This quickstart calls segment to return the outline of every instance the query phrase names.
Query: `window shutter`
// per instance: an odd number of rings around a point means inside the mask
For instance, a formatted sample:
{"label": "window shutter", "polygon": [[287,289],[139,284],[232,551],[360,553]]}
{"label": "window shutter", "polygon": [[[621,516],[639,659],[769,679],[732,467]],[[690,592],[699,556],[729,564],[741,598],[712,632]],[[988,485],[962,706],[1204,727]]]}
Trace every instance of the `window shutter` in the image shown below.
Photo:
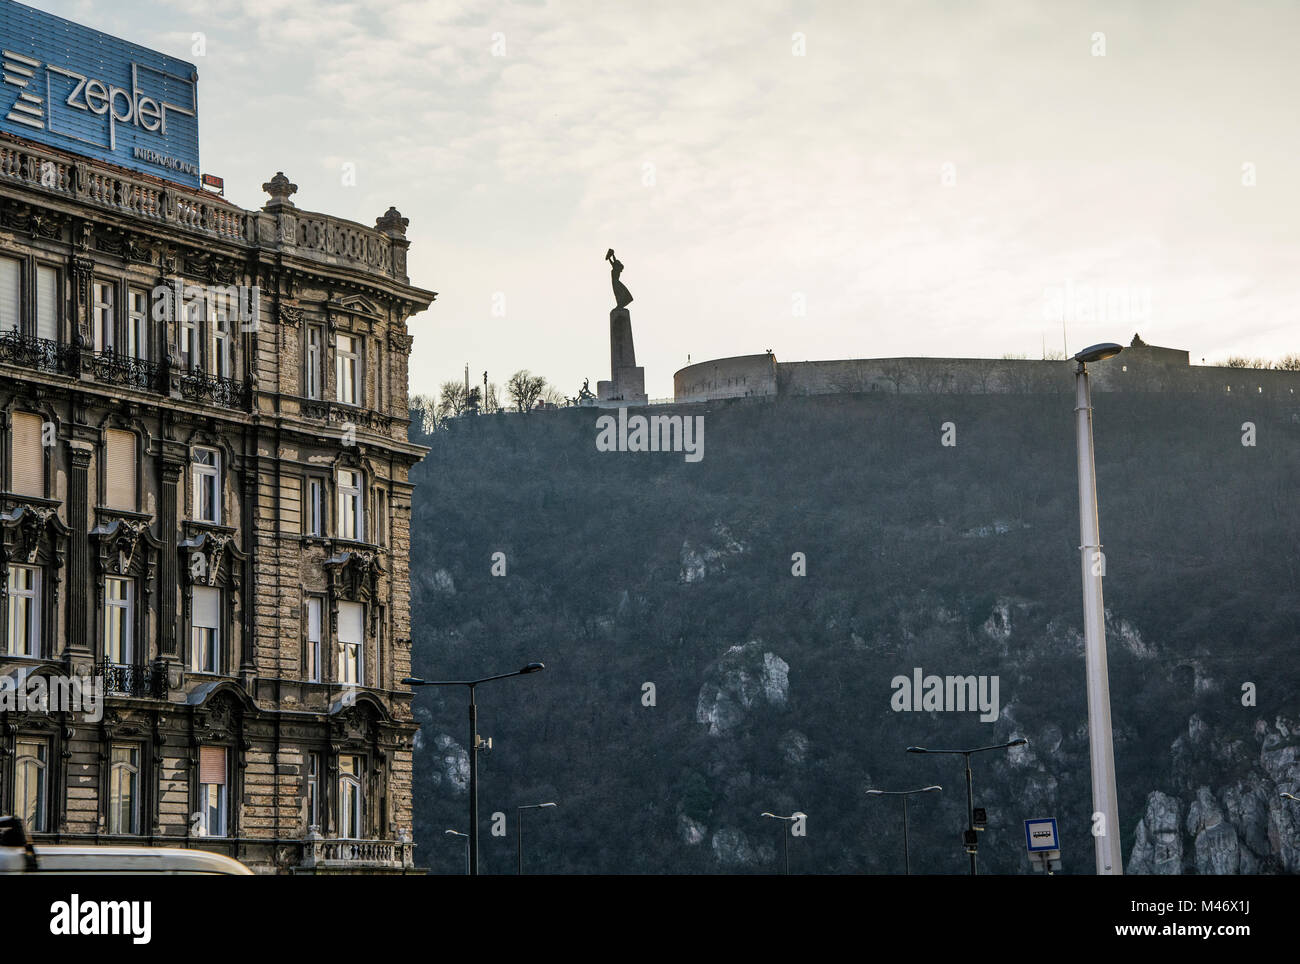
{"label": "window shutter", "polygon": [[363,639],[363,604],[343,602],[339,604],[338,619],[338,638],[341,643],[361,643]]}
{"label": "window shutter", "polygon": [[17,494],[39,497],[44,497],[43,451],[41,446],[42,420],[38,415],[26,413],[13,413],[11,420],[12,429],[11,444],[11,465],[10,490]]}
{"label": "window shutter", "polygon": [[20,262],[12,258],[0,258],[0,332],[19,329],[21,284],[20,275]]}
{"label": "window shutter", "polygon": [[226,747],[201,746],[200,750],[199,773],[199,784],[206,784],[225,785],[227,777],[226,756]]}
{"label": "window shutter", "polygon": [[52,267],[38,266],[37,271],[37,329],[36,333],[39,338],[55,341],[59,339],[59,283],[58,271]]}
{"label": "window shutter", "polygon": [[219,590],[211,587],[195,587],[192,591],[192,626],[200,628],[216,629],[219,625]]}
{"label": "window shutter", "polygon": [[135,510],[137,504],[136,495],[136,437],[132,432],[110,429],[107,433],[107,472],[106,504],[113,508]]}

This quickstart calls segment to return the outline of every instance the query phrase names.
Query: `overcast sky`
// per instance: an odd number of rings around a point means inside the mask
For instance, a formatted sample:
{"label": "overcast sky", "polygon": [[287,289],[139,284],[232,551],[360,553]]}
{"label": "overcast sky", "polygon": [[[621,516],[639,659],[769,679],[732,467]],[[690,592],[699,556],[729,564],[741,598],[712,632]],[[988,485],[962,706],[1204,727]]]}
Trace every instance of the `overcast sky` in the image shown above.
{"label": "overcast sky", "polygon": [[773,349],[781,360],[908,355],[1039,355],[1062,347],[1062,307],[1070,352],[1097,341],[1132,339],[1189,349],[1194,360],[1300,351],[1297,303],[1300,38],[1300,5],[1293,2],[856,2],[493,2],[421,0],[33,0],[32,5],[197,63],[202,169],[225,178],[229,197],[249,208],[265,202],[259,186],[280,169],[299,185],[298,205],[369,224],[392,203],[410,220],[411,282],[440,292],[433,308],[413,318],[412,392],[429,392],[464,369],[499,382],[527,367],[574,396],[584,379],[609,378],[607,247],[624,262],[638,356],[652,398],[672,395],[672,373],[688,361]]}

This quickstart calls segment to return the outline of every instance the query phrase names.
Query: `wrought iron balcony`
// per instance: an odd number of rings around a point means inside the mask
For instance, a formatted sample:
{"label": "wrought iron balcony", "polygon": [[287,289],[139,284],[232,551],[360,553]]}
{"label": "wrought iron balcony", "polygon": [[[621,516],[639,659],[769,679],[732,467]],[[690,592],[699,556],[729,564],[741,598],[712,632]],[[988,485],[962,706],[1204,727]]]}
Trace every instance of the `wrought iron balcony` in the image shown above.
{"label": "wrought iron balcony", "polygon": [[0,362],[5,362],[29,369],[60,374],[75,373],[78,362],[78,350],[73,346],[62,345],[56,341],[30,336],[15,329],[0,333]]}
{"label": "wrought iron balcony", "polygon": [[161,391],[161,367],[144,359],[117,353],[110,349],[95,355],[91,364],[91,370],[96,381],[107,384],[121,385],[148,391]]}
{"label": "wrought iron balcony", "polygon": [[106,661],[98,665],[98,671],[103,680],[106,694],[123,695],[142,698],[165,699],[167,695],[167,683],[166,674],[152,666],[145,666],[130,664],[118,664]]}
{"label": "wrought iron balcony", "polygon": [[180,387],[182,396],[188,400],[214,404],[225,407],[242,409],[247,407],[248,392],[246,386],[240,381],[195,370],[183,371],[180,376]]}

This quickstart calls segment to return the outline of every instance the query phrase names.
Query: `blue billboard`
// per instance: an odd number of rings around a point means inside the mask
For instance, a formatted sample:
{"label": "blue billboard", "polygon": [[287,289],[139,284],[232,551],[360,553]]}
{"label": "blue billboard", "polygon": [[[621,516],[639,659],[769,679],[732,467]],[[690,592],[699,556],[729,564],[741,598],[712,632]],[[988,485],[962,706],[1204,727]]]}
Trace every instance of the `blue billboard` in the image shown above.
{"label": "blue billboard", "polygon": [[0,130],[49,146],[198,188],[200,179],[197,118],[197,73],[195,65],[8,0],[0,0]]}

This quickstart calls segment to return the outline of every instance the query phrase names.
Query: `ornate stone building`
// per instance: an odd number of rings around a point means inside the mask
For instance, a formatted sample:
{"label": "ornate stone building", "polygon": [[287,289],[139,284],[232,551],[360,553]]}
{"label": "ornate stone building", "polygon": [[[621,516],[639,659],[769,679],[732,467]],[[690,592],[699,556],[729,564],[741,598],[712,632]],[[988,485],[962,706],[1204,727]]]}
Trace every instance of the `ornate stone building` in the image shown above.
{"label": "ornate stone building", "polygon": [[[405,219],[392,207],[370,227],[299,209],[291,199],[297,188],[279,173],[262,187],[271,197],[261,210],[243,210],[216,196],[0,135],[0,628],[0,698],[0,812],[21,814],[37,841],[196,846],[234,856],[263,873],[412,870],[412,722],[409,693],[397,682],[409,672],[409,469],[426,451],[407,442],[408,318],[429,306],[435,294],[409,284]],[[53,698],[73,678],[105,685],[102,706],[78,712]],[[40,680],[50,699],[16,704]]]}

